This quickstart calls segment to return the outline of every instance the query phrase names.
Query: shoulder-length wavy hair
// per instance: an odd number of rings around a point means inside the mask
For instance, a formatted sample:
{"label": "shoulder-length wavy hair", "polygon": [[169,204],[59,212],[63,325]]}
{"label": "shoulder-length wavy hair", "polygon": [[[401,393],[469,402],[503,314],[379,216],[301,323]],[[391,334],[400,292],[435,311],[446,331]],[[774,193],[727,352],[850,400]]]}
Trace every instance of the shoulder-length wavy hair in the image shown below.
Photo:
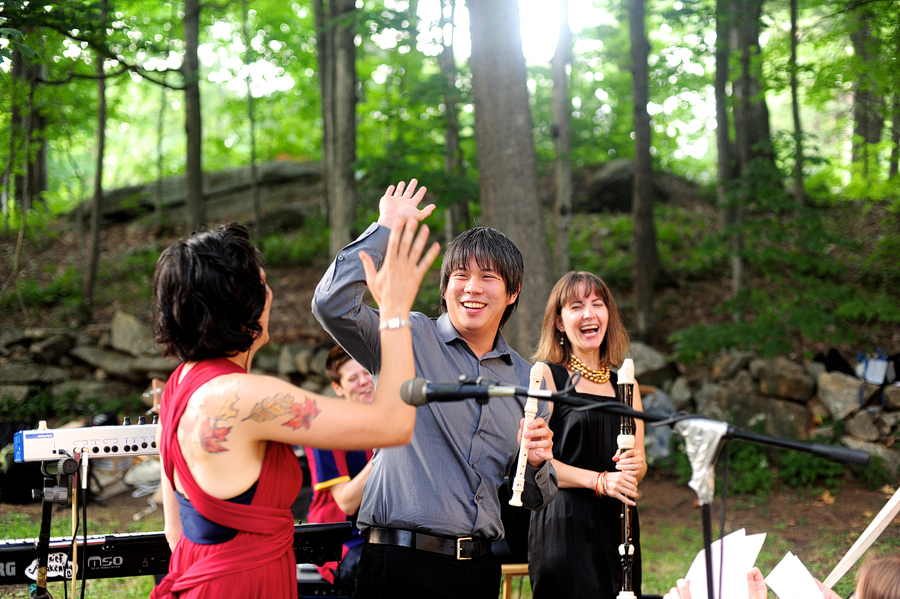
{"label": "shoulder-length wavy hair", "polygon": [[606,284],[594,274],[582,271],[571,271],[562,277],[552,289],[544,314],[538,348],[531,360],[536,361],[545,361],[560,364],[567,364],[571,355],[571,345],[566,335],[557,329],[557,319],[563,307],[584,294],[595,293],[602,298],[608,309],[609,320],[605,336],[600,347],[600,365],[618,368],[624,360],[629,346],[629,338],[614,299]]}
{"label": "shoulder-length wavy hair", "polygon": [[164,346],[166,356],[175,356],[184,361],[196,361],[236,355],[247,350],[262,332],[259,320],[266,303],[266,285],[261,276],[262,256],[250,240],[248,229],[237,223],[231,223],[213,229],[195,233],[185,240],[166,249],[158,259],[153,282],[156,341]]}

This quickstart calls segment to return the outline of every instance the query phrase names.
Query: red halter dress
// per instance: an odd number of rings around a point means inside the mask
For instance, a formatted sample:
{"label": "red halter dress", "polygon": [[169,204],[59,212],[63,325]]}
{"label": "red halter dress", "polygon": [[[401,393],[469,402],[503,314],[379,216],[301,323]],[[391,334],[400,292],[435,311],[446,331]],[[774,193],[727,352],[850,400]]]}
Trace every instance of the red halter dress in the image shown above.
{"label": "red halter dress", "polygon": [[179,383],[184,364],[178,367],[166,385],[161,409],[163,428],[160,451],[166,475],[171,482],[176,472],[190,502],[203,517],[215,523],[239,531],[233,539],[219,544],[196,544],[182,535],[172,556],[168,573],[151,594],[151,599],[240,598],[282,598],[295,599],[297,595],[296,560],[293,548],[294,521],[290,508],[301,488],[302,472],[291,445],[282,443],[268,442],[255,494],[249,506],[212,497],[201,489],[190,473],[177,440],[177,427],[191,396],[199,387],[217,376],[246,372],[227,358],[198,362]]}

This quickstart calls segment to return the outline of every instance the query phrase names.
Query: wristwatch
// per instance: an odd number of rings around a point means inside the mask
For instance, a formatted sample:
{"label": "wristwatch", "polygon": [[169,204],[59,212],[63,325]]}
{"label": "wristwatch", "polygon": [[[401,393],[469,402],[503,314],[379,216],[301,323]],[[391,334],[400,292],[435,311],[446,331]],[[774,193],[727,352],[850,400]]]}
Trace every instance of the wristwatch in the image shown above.
{"label": "wristwatch", "polygon": [[394,317],[380,323],[379,331],[387,329],[387,330],[391,330],[398,329],[404,327],[411,327],[411,322],[407,319],[402,319],[398,317]]}

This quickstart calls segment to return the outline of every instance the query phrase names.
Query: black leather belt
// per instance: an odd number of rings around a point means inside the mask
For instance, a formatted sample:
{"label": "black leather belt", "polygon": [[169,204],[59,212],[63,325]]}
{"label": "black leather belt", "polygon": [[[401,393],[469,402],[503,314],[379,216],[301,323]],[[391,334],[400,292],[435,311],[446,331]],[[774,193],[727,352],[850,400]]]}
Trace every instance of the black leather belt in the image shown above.
{"label": "black leather belt", "polygon": [[440,537],[419,532],[400,529],[370,527],[365,532],[366,543],[385,545],[401,546],[451,556],[458,560],[467,560],[480,557],[491,552],[491,541],[478,537]]}

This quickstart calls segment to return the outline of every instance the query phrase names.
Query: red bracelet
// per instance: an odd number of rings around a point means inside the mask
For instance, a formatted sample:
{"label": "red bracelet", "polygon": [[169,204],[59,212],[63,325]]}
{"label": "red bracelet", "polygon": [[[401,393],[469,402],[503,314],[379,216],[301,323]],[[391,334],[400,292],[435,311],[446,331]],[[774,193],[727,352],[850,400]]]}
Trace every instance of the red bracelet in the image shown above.
{"label": "red bracelet", "polygon": [[595,492],[598,498],[599,497],[601,496],[600,490],[600,486],[601,478],[603,474],[602,472],[598,472],[597,478],[595,484]]}
{"label": "red bracelet", "polygon": [[598,498],[607,494],[606,489],[606,478],[607,472],[598,472],[597,480],[595,484],[595,492]]}

